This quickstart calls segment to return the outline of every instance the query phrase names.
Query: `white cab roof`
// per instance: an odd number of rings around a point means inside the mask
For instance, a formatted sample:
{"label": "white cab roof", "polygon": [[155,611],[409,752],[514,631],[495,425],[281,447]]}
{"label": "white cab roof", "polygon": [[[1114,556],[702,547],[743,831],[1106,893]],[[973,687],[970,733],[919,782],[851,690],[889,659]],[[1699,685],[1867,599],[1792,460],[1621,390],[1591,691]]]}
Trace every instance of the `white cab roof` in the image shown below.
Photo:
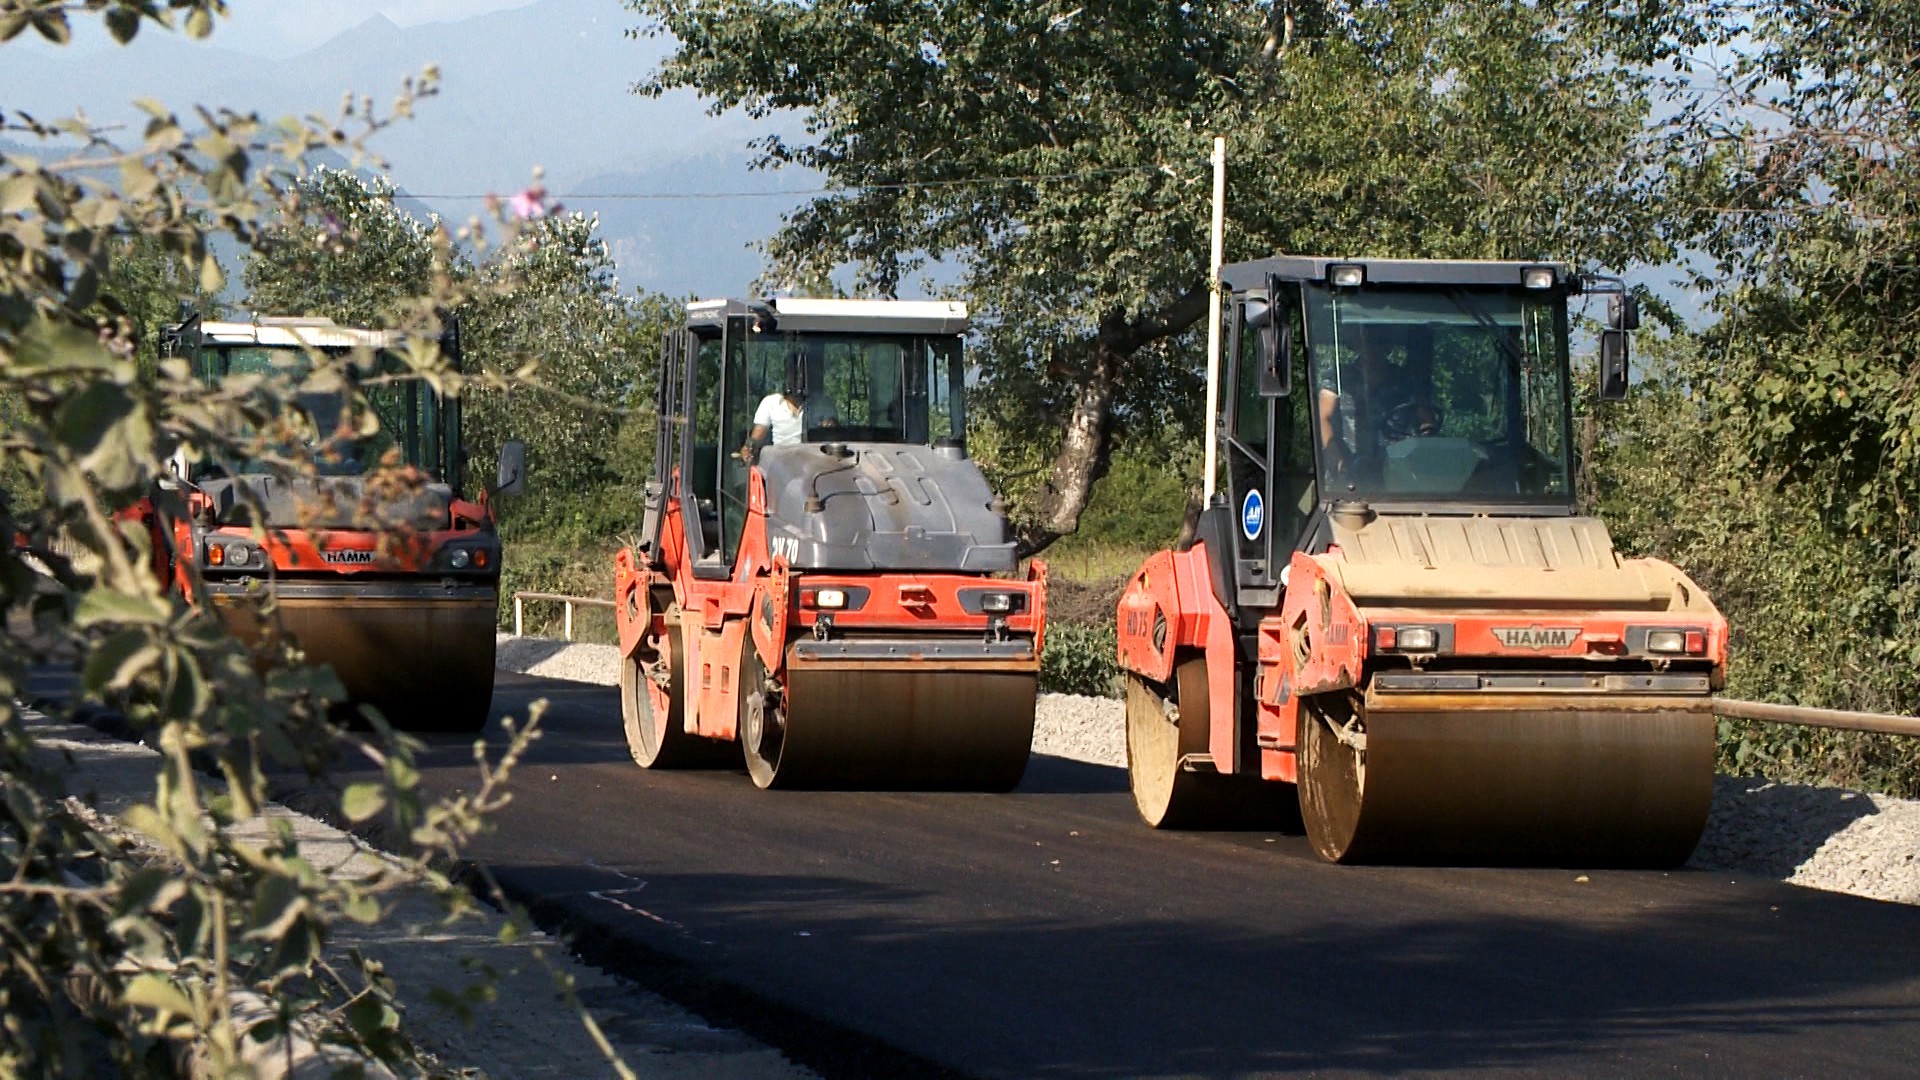
{"label": "white cab roof", "polygon": [[[922,301],[774,298],[764,303],[774,311],[777,332],[903,333],[918,334],[961,334],[971,328],[966,303],[955,301]],[[717,316],[731,309],[738,311],[745,305],[724,300],[693,301],[686,306],[690,316]]]}
{"label": "white cab roof", "polygon": [[396,331],[379,331],[342,327],[327,318],[299,318],[267,317],[251,323],[227,322],[202,322],[200,327],[204,342],[214,345],[256,345],[272,347],[348,348],[390,349],[402,347],[406,335]]}

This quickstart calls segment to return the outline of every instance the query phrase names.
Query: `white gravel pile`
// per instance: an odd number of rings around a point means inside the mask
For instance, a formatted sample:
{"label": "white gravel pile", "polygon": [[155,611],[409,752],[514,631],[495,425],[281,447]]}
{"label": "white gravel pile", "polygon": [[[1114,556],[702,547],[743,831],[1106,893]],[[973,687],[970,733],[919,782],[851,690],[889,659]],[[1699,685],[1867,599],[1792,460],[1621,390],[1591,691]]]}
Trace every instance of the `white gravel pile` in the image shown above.
{"label": "white gravel pile", "polygon": [[[1920,801],[1722,776],[1716,779],[1714,805],[1703,837],[1689,865],[1702,869],[1766,877],[1802,886],[1903,903],[1920,903]],[[1125,766],[1124,710],[1118,700],[1044,693],[1039,701],[1033,745],[1034,752],[1112,767]],[[500,668],[546,677],[612,685],[618,682],[618,651],[613,647],[501,636],[498,660]]]}

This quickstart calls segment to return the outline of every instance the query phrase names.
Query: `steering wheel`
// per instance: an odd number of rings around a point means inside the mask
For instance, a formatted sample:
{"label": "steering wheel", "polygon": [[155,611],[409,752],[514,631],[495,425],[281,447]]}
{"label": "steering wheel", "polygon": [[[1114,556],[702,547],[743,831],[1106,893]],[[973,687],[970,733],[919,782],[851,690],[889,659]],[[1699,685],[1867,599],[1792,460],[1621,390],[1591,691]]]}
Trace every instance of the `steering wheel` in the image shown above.
{"label": "steering wheel", "polygon": [[1410,437],[1431,437],[1439,434],[1442,424],[1442,417],[1437,409],[1412,401],[1404,401],[1390,409],[1381,424],[1381,434],[1387,442],[1397,442]]}

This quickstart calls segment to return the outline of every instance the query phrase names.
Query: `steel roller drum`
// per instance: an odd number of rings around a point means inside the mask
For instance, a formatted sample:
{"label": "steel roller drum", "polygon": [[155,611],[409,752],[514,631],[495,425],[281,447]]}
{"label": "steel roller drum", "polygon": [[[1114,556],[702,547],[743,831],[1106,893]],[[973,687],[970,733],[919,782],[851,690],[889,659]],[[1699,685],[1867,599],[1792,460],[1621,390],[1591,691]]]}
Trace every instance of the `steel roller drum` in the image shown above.
{"label": "steel roller drum", "polygon": [[1321,855],[1339,862],[1662,867],[1678,866],[1691,854],[1705,826],[1713,791],[1715,731],[1710,698],[1665,696],[1497,697],[1396,694],[1386,707],[1376,700],[1363,710],[1365,753],[1339,741],[1325,719],[1303,709],[1300,755],[1300,801],[1310,838]]}
{"label": "steel roller drum", "polygon": [[789,648],[784,709],[776,743],[765,741],[751,727],[743,732],[750,772],[761,787],[853,789],[1007,791],[1018,784],[1026,766],[1033,735],[1038,673],[1034,660],[983,660],[949,663],[923,658],[888,660],[824,660],[803,656],[798,645]]}
{"label": "steel roller drum", "polygon": [[279,633],[301,646],[310,663],[332,665],[353,703],[373,705],[397,728],[419,731],[476,731],[483,727],[490,709],[494,672],[497,605],[495,589],[464,589],[451,593],[437,586],[385,587],[379,591],[303,589],[282,584],[276,592],[277,607],[265,617],[254,599],[216,593],[214,603],[228,629],[243,641],[259,641],[263,632]]}

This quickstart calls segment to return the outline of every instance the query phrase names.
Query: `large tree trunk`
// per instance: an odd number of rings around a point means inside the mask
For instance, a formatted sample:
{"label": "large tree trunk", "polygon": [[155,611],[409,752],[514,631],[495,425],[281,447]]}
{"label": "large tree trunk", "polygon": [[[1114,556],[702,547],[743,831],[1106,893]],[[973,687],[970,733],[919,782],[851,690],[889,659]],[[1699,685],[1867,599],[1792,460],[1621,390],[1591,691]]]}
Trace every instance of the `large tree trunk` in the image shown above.
{"label": "large tree trunk", "polygon": [[1059,451],[1055,456],[1035,519],[1018,536],[1022,556],[1036,554],[1076,530],[1097,482],[1108,470],[1112,439],[1113,405],[1125,361],[1141,347],[1185,330],[1205,314],[1207,306],[1206,286],[1197,286],[1157,311],[1133,321],[1117,310],[1105,317],[1087,351],[1088,360],[1076,374],[1076,389]]}

